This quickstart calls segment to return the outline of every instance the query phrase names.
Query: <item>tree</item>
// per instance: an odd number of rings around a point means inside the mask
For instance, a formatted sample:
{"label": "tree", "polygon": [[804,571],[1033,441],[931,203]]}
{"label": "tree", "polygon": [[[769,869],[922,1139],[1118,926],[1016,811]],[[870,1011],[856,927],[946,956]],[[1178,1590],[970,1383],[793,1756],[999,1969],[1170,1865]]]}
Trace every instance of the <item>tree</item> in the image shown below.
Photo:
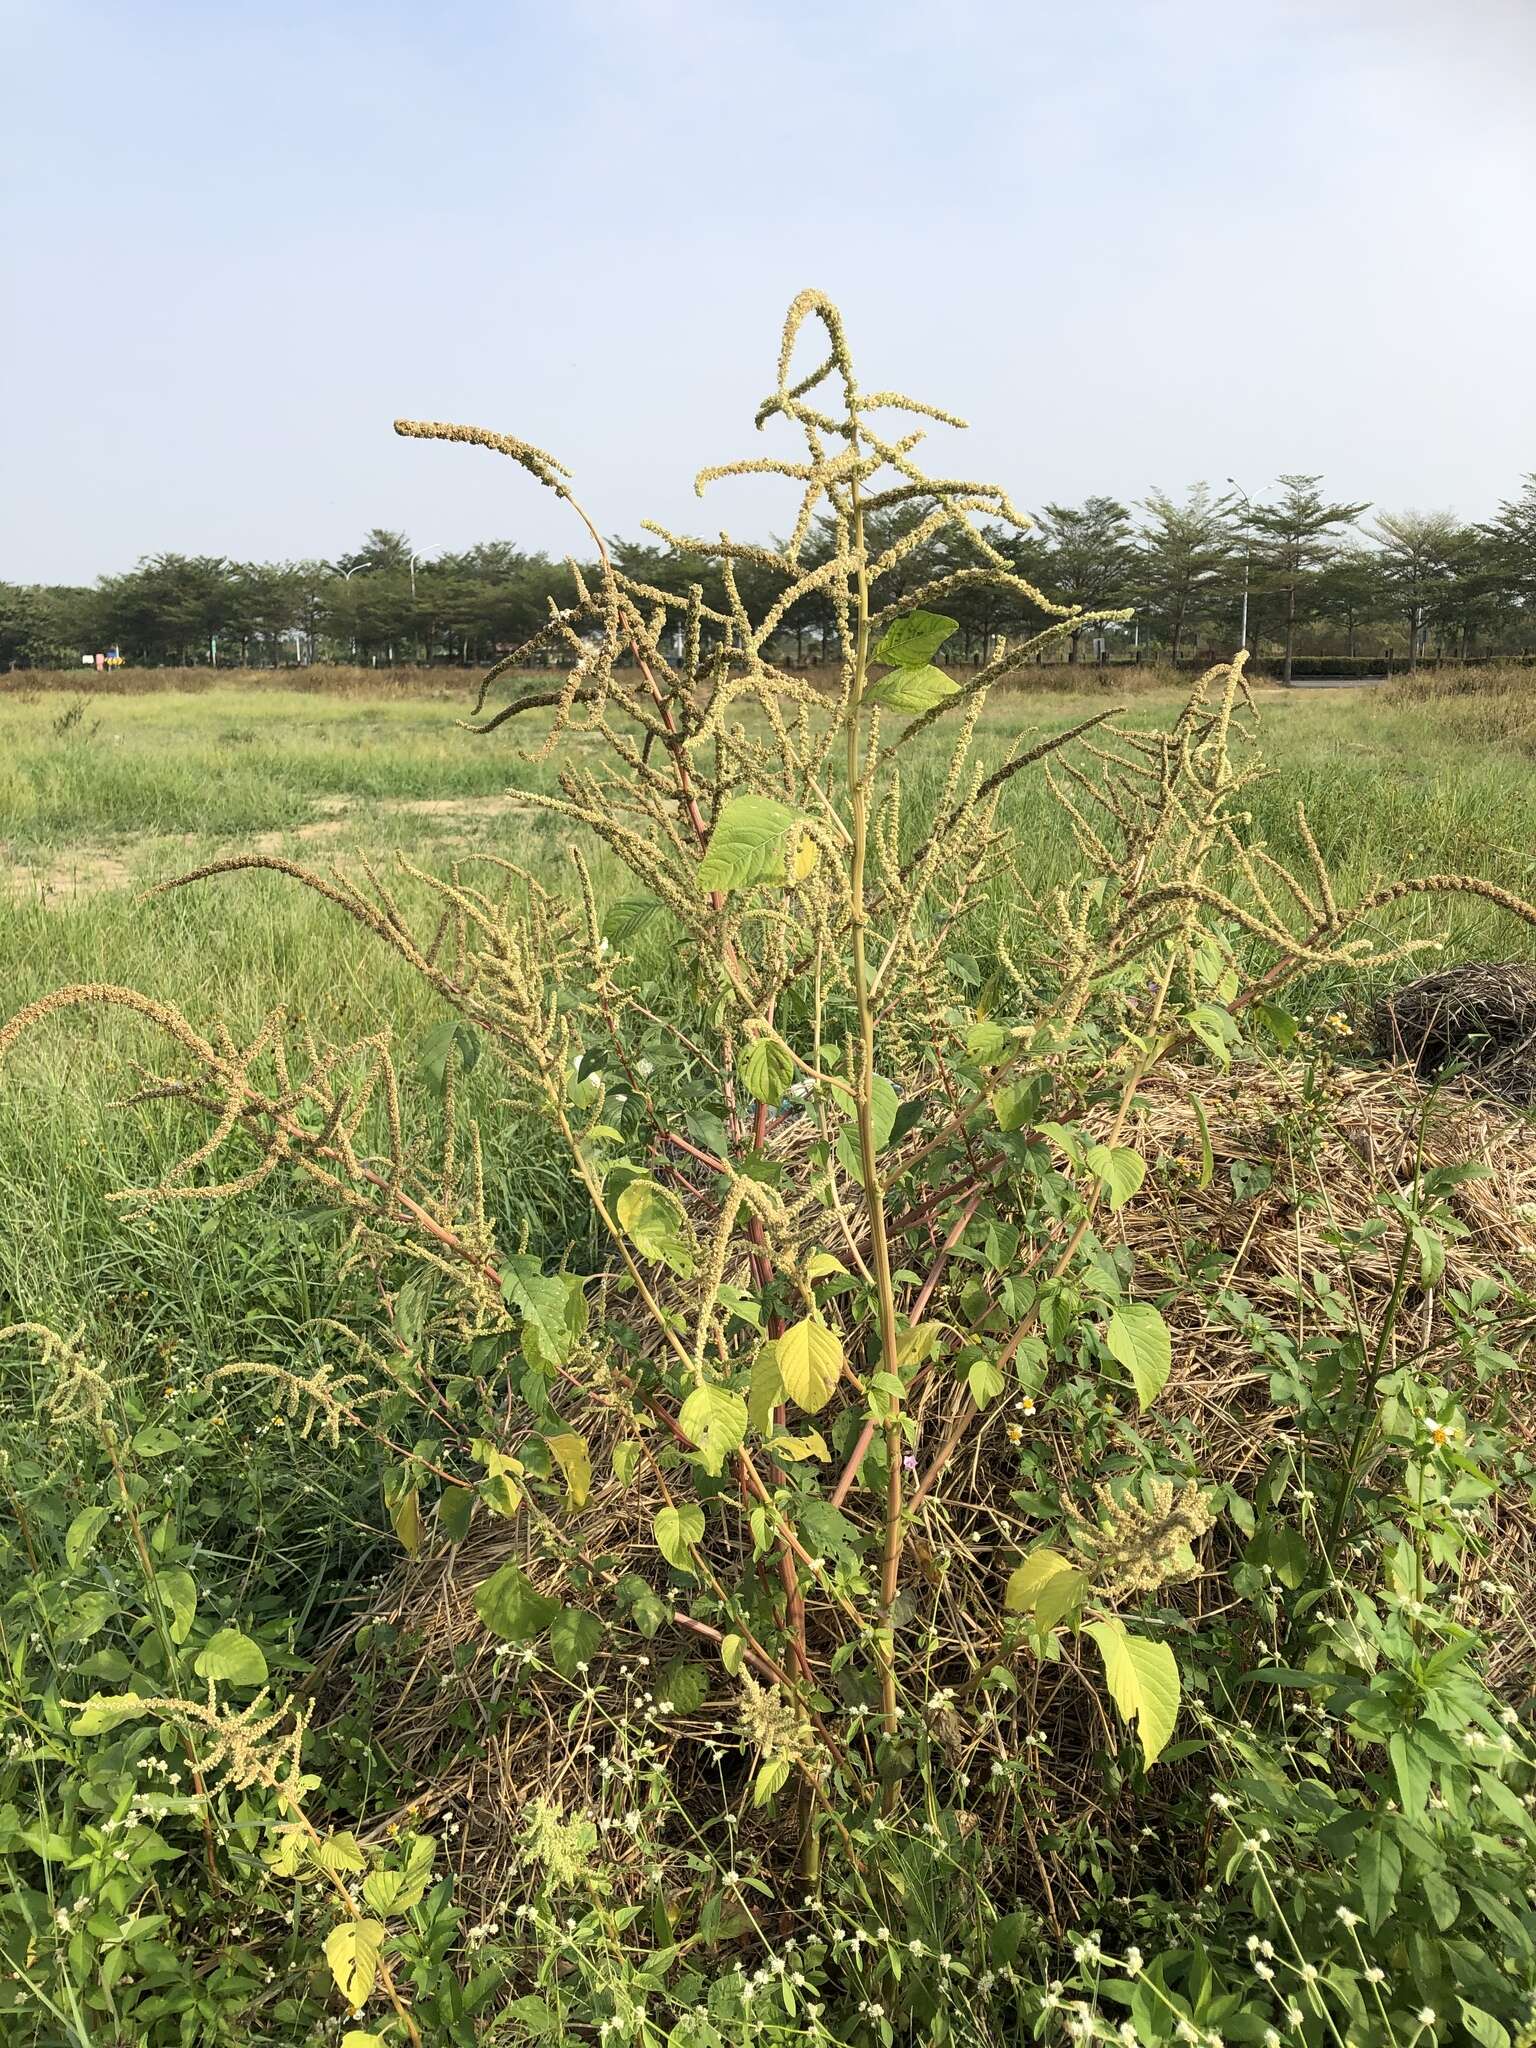
{"label": "tree", "polygon": [[1185,630],[1198,621],[1227,578],[1234,558],[1234,545],[1224,506],[1214,500],[1204,482],[1191,486],[1183,505],[1176,504],[1165,492],[1156,489],[1143,503],[1146,516],[1137,539],[1136,590],[1152,615],[1162,623],[1173,661],[1179,660]]}
{"label": "tree", "polygon": [[1312,581],[1310,608],[1313,616],[1342,627],[1348,654],[1352,657],[1358,653],[1358,639],[1361,627],[1380,616],[1390,603],[1379,552],[1356,543],[1347,543],[1334,552]]}
{"label": "tree", "polygon": [[1520,496],[1501,503],[1498,517],[1480,529],[1487,546],[1489,565],[1503,594],[1517,606],[1524,624],[1536,619],[1536,473],[1526,475]]}
{"label": "tree", "polygon": [[[1045,582],[1061,600],[1089,612],[1121,607],[1128,601],[1134,574],[1135,553],[1131,514],[1123,504],[1107,496],[1089,496],[1079,508],[1050,503],[1036,519],[1046,549]],[[1068,662],[1076,663],[1083,628],[1079,624],[1069,635]]]}
{"label": "tree", "polygon": [[1263,585],[1283,599],[1284,643],[1282,681],[1291,683],[1296,623],[1318,576],[1336,551],[1338,529],[1355,521],[1368,507],[1368,501],[1353,504],[1325,502],[1320,491],[1320,475],[1288,474],[1279,477],[1280,493],[1274,501],[1251,507],[1248,524],[1257,538],[1256,558]]}
{"label": "tree", "polygon": [[1415,669],[1429,628],[1446,598],[1453,579],[1452,563],[1464,529],[1455,515],[1447,511],[1424,513],[1409,511],[1397,515],[1380,514],[1372,534],[1379,545],[1385,581],[1395,606],[1409,629],[1409,669]]}

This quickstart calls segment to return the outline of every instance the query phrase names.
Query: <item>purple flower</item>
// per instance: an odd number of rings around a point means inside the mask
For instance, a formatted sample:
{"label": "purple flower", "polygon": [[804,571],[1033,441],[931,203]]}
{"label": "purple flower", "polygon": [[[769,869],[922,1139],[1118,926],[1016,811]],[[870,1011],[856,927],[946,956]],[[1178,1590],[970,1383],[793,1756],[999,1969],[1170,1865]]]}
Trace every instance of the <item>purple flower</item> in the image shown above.
{"label": "purple flower", "polygon": [[903,1456],[903,1468],[909,1472],[917,1472],[917,1459],[914,1453],[909,1452]]}

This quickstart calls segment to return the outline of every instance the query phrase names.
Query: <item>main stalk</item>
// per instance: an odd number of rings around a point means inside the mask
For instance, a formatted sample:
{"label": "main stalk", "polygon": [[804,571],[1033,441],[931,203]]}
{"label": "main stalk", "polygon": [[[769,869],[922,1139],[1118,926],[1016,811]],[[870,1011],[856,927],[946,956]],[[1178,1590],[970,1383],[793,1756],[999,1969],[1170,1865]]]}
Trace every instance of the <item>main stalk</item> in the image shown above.
{"label": "main stalk", "polygon": [[[896,1312],[874,1122],[875,1028],[866,952],[865,876],[868,840],[868,798],[861,755],[861,718],[869,655],[869,584],[859,483],[856,474],[851,485],[852,542],[855,562],[855,646],[847,716],[847,772],[851,817],[852,850],[850,906],[854,988],[859,1030],[858,1068],[854,1076],[861,1170],[870,1225],[883,1370],[894,1378],[898,1373]],[[896,1690],[893,1613],[899,1587],[903,1490],[903,1439],[900,1398],[891,1395],[884,1430],[887,1471],[879,1634],[883,1723],[888,1739],[895,1740],[899,1724]]]}

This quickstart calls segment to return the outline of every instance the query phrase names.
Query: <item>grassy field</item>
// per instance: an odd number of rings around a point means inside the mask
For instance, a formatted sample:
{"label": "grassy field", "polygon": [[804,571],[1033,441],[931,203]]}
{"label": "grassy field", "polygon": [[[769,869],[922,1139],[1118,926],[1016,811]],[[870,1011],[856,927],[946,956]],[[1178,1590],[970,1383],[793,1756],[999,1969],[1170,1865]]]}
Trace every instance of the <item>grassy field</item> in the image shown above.
{"label": "grassy field", "polygon": [[[253,873],[144,903],[141,889],[222,853],[257,849],[320,865],[403,850],[428,866],[481,850],[499,852],[558,878],[563,837],[547,818],[519,807],[519,791],[550,784],[551,767],[522,760],[506,732],[480,740],[456,725],[468,701],[437,674],[429,694],[321,694],[236,686],[101,696],[68,723],[69,698],[44,691],[0,697],[0,1009],[7,1014],[61,982],[127,983],[175,1002],[204,1027],[220,1016],[247,1032],[278,1002],[297,1008],[328,1034],[356,1036],[392,1024],[407,1046],[439,1021],[433,998],[328,906],[277,876]],[[1527,744],[1529,704],[1519,688],[1401,701],[1372,691],[1261,691],[1262,743],[1274,773],[1254,793],[1255,812],[1278,852],[1295,847],[1295,804],[1302,799],[1345,899],[1384,874],[1467,870],[1536,896],[1536,791]],[[136,1020],[94,1012],[56,1024],[19,1047],[0,1089],[0,1149],[6,1193],[0,1205],[0,1315],[63,1316],[127,1254],[103,1196],[166,1159],[175,1124],[161,1110],[114,1110],[134,1060],[154,1055]],[[1483,904],[1418,901],[1393,929],[1446,933],[1451,957],[1515,956],[1536,951],[1536,935]],[[1080,691],[1038,690],[994,700],[983,733],[985,754],[1000,759],[1016,737],[1065,729],[1103,701],[1094,685]],[[1024,880],[1038,888],[1070,872],[1073,850],[1035,770],[1010,785],[1009,805],[1022,824]],[[160,1219],[165,1287],[198,1314],[182,1261],[193,1229]],[[524,1137],[506,1131],[507,1203],[520,1210],[537,1180]],[[1009,889],[998,889],[970,943],[984,957],[990,930],[1018,914]],[[1137,695],[1138,720],[1167,722],[1180,700],[1167,686]],[[1363,1002],[1369,988],[1319,985],[1299,992],[1304,1003]],[[246,1224],[222,1213],[195,1225],[234,1245]],[[908,773],[915,797],[940,771],[936,747]],[[618,888],[617,868],[597,864],[598,889]]]}

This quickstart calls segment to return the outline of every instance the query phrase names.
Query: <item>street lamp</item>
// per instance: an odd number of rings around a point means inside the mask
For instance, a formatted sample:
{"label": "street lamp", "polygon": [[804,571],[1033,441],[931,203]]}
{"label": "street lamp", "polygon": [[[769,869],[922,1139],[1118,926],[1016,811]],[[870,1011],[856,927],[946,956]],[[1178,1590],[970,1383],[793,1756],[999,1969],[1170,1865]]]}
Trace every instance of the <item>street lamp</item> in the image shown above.
{"label": "street lamp", "polygon": [[1251,554],[1251,502],[1246,492],[1230,476],[1226,479],[1245,505],[1244,535],[1245,539],[1245,559],[1240,638],[1240,649],[1246,649],[1247,639]]}

